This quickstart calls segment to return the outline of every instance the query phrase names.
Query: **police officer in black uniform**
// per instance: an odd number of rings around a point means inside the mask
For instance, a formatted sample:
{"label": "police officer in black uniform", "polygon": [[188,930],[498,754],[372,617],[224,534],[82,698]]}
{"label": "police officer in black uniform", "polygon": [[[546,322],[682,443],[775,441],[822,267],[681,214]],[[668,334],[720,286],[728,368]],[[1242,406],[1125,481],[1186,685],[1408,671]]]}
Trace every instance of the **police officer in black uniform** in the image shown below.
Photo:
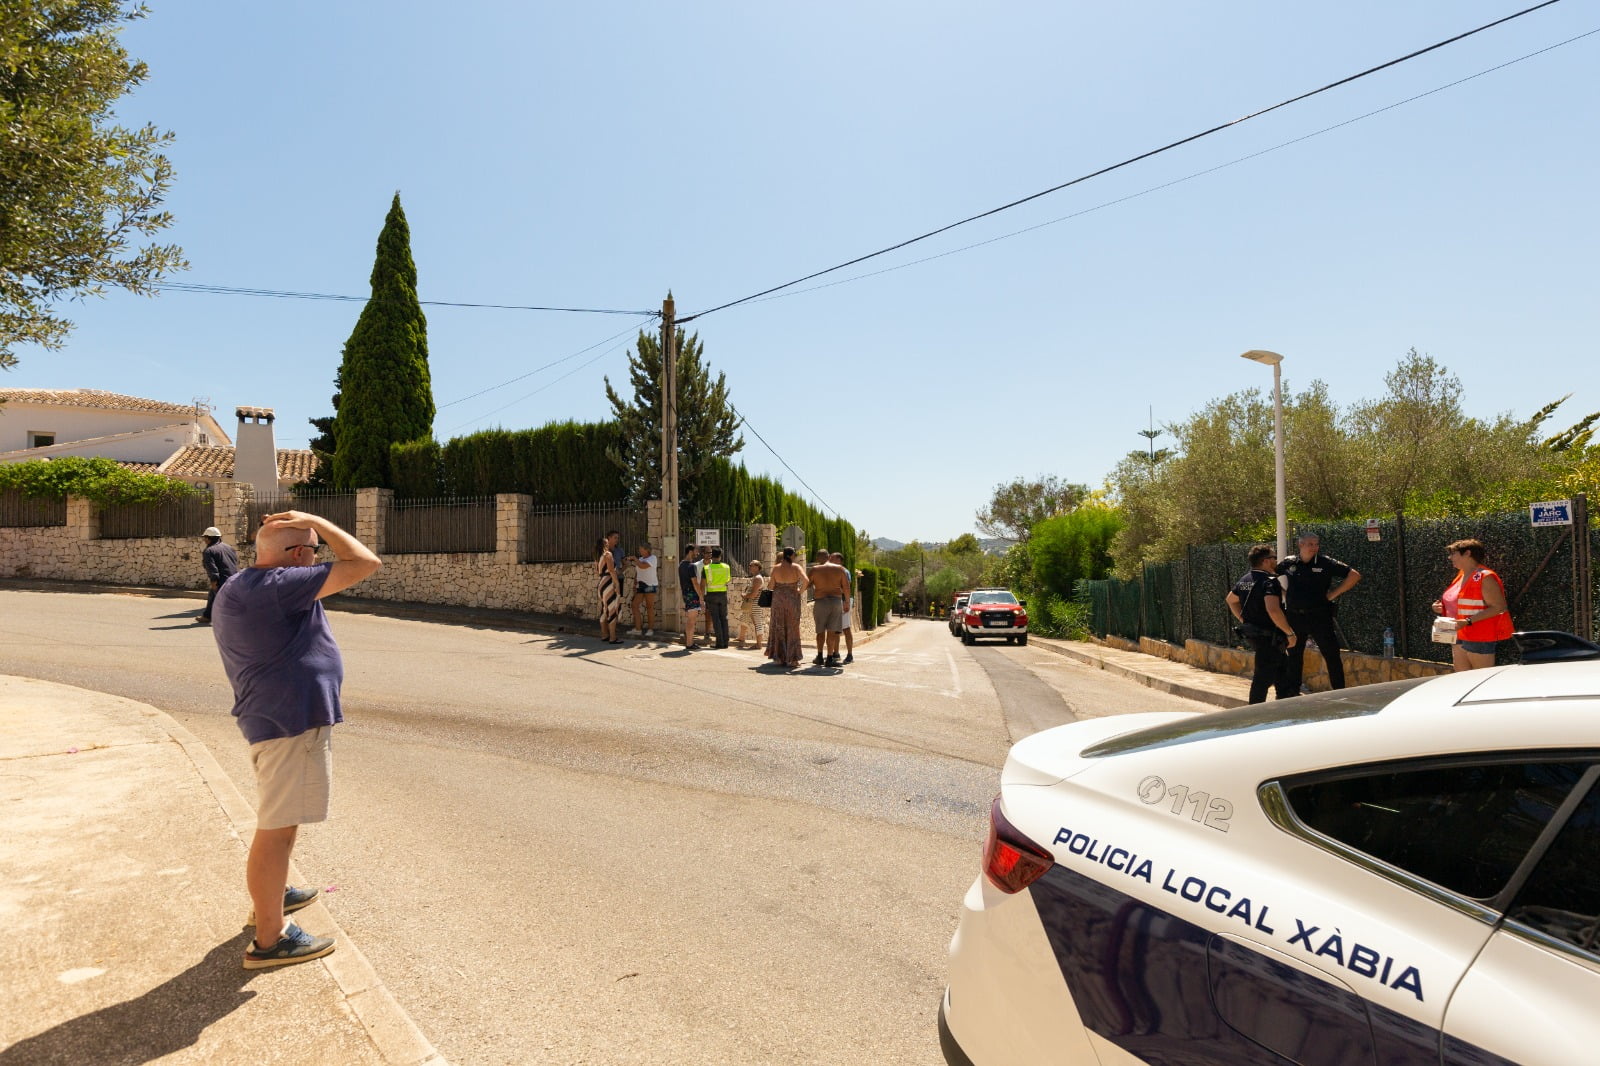
{"label": "police officer in black uniform", "polygon": [[1296,647],[1298,640],[1281,606],[1281,587],[1274,571],[1277,562],[1275,547],[1258,543],[1249,552],[1250,570],[1238,580],[1226,598],[1227,607],[1240,624],[1239,630],[1255,651],[1255,659],[1249,699],[1250,704],[1265,702],[1268,689],[1274,687],[1279,700],[1298,695],[1298,683],[1290,687],[1285,681],[1286,648]]}
{"label": "police officer in black uniform", "polygon": [[1360,573],[1346,563],[1320,553],[1320,537],[1306,532],[1296,539],[1297,555],[1278,563],[1277,570],[1283,581],[1285,596],[1285,612],[1298,640],[1288,651],[1285,681],[1291,693],[1298,693],[1301,686],[1305,645],[1308,637],[1315,640],[1327,666],[1330,688],[1341,689],[1345,686],[1339,639],[1335,629],[1336,600],[1362,579]]}

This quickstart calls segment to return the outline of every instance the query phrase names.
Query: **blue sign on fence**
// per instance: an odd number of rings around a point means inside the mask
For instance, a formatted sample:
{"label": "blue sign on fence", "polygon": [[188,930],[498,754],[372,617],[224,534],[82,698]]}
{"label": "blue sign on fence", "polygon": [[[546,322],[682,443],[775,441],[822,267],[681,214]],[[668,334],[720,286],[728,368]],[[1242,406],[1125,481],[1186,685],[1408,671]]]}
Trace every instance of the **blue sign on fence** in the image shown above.
{"label": "blue sign on fence", "polygon": [[1571,500],[1532,502],[1529,506],[1530,519],[1533,527],[1573,525]]}

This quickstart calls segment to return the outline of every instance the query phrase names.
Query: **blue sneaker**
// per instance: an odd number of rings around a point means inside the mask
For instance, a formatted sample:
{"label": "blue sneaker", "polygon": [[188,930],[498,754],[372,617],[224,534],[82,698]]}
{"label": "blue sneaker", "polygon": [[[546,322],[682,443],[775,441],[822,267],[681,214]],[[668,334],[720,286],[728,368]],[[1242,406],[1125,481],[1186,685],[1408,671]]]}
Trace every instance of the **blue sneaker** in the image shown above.
{"label": "blue sneaker", "polygon": [[283,911],[286,915],[304,908],[312,903],[320,896],[320,890],[316,887],[298,888],[294,886],[288,886],[285,891]]}
{"label": "blue sneaker", "polygon": [[[283,913],[287,915],[307,907],[320,896],[320,889],[315,887],[299,888],[292,886],[287,886],[284,895]],[[245,924],[254,925],[256,919],[253,907]]]}
{"label": "blue sneaker", "polygon": [[332,952],[336,946],[333,938],[315,937],[305,932],[291,921],[285,927],[278,941],[270,949],[260,949],[251,941],[243,956],[243,968],[249,970],[261,969],[298,963],[322,957]]}

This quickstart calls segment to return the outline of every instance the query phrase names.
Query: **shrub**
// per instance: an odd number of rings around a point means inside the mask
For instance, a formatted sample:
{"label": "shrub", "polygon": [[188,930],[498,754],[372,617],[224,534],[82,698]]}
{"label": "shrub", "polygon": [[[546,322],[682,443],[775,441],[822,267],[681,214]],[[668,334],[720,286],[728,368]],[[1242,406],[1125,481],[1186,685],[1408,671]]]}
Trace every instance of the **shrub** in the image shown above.
{"label": "shrub", "polygon": [[110,459],[69,456],[62,458],[0,465],[0,490],[15,490],[27,497],[64,498],[69,495],[87,498],[102,506],[114,504],[158,504],[199,495],[199,491],[186,483],[163,475],[140,473],[128,470]]}

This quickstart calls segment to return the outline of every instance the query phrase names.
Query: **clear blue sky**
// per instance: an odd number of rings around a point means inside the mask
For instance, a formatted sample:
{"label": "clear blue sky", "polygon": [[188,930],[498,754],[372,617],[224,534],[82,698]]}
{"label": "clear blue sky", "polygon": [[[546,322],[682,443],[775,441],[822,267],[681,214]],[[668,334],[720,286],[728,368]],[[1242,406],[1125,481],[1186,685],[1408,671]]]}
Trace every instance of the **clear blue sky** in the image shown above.
{"label": "clear blue sky", "polygon": [[[152,76],[120,109],[125,120],[175,131],[174,231],[193,267],[177,281],[363,296],[389,197],[401,191],[424,299],[655,310],[670,287],[682,316],[749,294],[1033,193],[1251,112],[1518,10],[1517,0],[1070,4],[843,3],[533,4],[496,0],[239,4],[200,0],[149,0],[152,15],[124,35]],[[1267,150],[1600,27],[1596,4],[1571,0],[1329,93],[824,280],[900,270],[714,313],[693,324],[742,413],[815,495],[747,430],[744,462],[829,506],[874,536],[944,540],[966,530],[997,482],[1046,472],[1098,486],[1148,422],[1178,421],[1217,395],[1270,383],[1269,371],[1238,356],[1257,346],[1283,352],[1288,388],[1322,377],[1342,405],[1379,394],[1382,376],[1414,345],[1460,376],[1470,414],[1526,413],[1570,390],[1563,426],[1600,405],[1595,356],[1600,33],[1347,126],[1142,196],[1142,191]],[[152,300],[117,294],[70,309],[79,326],[64,352],[29,351],[0,385],[100,388],[176,402],[207,396],[227,422],[237,404],[275,407],[280,446],[304,447],[310,417],[324,414],[357,304],[170,292]],[[607,416],[601,376],[624,382],[631,319],[428,307],[437,436]],[[623,337],[506,387],[454,403],[619,334]],[[907,263],[1032,227],[1031,231],[914,266]]]}

